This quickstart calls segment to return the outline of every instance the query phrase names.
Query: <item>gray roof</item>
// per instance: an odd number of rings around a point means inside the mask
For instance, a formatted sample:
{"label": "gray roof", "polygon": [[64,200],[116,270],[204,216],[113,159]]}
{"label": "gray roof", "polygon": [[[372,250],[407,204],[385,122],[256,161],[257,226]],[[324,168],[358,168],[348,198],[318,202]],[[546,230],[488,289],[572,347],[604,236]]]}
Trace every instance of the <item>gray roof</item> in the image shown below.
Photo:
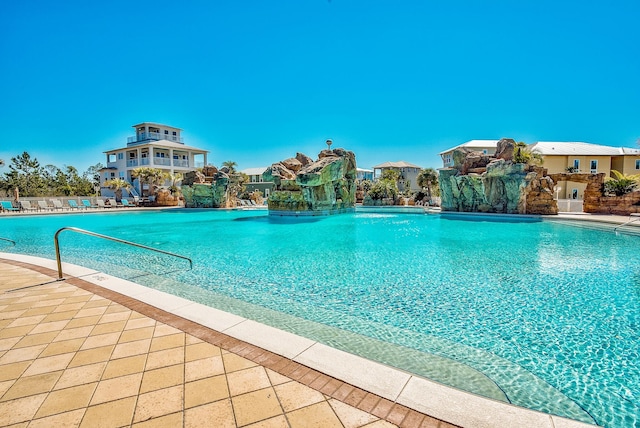
{"label": "gray roof", "polygon": [[543,155],[569,155],[578,156],[582,155],[587,156],[618,156],[626,154],[640,154],[640,150],[636,149],[628,148],[607,146],[582,142],[538,142],[530,146],[531,150],[534,150]]}
{"label": "gray roof", "polygon": [[385,162],[381,164],[377,165],[373,167],[374,169],[391,168],[417,168],[421,169],[423,167],[403,161],[398,161],[396,162]]}
{"label": "gray roof", "polygon": [[242,173],[250,176],[253,175],[261,175],[265,172],[268,167],[256,167],[252,168],[248,168],[240,171],[240,173]]}
{"label": "gray roof", "polygon": [[484,148],[496,148],[499,140],[471,140],[469,141],[454,147],[448,149],[439,153],[441,155],[452,151],[458,148],[467,148],[471,149]]}

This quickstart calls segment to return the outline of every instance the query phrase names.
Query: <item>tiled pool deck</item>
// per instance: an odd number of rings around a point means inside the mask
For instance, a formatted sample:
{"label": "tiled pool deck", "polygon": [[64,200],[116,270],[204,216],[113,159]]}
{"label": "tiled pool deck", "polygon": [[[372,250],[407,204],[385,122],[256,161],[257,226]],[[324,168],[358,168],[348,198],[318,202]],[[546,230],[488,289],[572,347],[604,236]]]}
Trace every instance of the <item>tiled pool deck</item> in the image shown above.
{"label": "tiled pool deck", "polygon": [[[78,266],[64,265],[65,281],[56,281],[55,261],[5,253],[0,254],[0,426],[30,427],[49,426],[286,427],[516,427],[562,428],[591,426],[512,406],[449,388],[267,326]],[[624,223],[629,217],[599,217],[602,221]]]}

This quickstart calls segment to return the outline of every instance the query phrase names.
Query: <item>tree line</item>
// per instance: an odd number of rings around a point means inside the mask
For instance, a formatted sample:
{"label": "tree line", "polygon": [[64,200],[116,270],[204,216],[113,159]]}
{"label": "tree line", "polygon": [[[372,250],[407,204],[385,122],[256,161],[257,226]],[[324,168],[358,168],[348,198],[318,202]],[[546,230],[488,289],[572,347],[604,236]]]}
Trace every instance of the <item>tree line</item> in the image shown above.
{"label": "tree line", "polygon": [[100,183],[100,171],[104,166],[99,163],[90,167],[81,175],[76,167],[66,166],[62,169],[54,165],[41,166],[38,160],[25,151],[21,154],[12,158],[8,166],[9,170],[0,176],[0,192],[7,196],[12,196],[17,188],[21,197],[75,196],[86,196],[98,194]]}

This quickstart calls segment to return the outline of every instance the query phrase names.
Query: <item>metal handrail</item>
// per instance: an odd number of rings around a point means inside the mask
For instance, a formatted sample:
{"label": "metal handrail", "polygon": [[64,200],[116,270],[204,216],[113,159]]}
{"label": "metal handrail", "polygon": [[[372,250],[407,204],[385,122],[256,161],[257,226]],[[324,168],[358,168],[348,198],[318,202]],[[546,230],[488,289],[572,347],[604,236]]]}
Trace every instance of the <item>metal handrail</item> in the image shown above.
{"label": "metal handrail", "polygon": [[187,257],[173,253],[124,240],[120,239],[73,227],[63,227],[56,232],[54,236],[54,242],[58,272],[58,278],[59,280],[63,279],[62,268],[58,236],[61,232],[67,230],[88,235],[113,241],[149,250],[180,258],[187,260],[190,265],[191,270],[193,267],[193,263],[191,259]]}
{"label": "metal handrail", "polygon": [[0,240],[7,241],[11,243],[15,246],[16,245],[15,241],[11,240],[12,239],[4,238],[0,237]]}
{"label": "metal handrail", "polygon": [[617,231],[618,228],[625,226],[636,221],[640,221],[640,214],[636,213],[632,213],[631,212],[630,217],[639,217],[637,218],[631,219],[628,221],[615,227],[613,231]]}

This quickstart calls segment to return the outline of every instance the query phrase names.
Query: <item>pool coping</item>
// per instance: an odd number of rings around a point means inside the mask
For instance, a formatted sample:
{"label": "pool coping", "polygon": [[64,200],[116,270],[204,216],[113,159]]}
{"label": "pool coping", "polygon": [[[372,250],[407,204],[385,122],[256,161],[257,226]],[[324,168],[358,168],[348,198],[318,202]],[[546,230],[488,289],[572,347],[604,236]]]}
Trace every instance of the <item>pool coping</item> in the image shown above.
{"label": "pool coping", "polygon": [[[75,278],[105,290],[111,295],[118,294],[127,299],[144,303],[167,313],[163,315],[201,325],[232,339],[246,343],[278,355],[295,364],[288,366],[311,369],[410,409],[461,427],[498,428],[502,427],[579,428],[594,427],[589,424],[505,403],[454,388],[323,344],[252,320],[119,278],[99,271],[68,263],[61,263],[68,282],[73,284]],[[56,261],[34,256],[0,252],[0,258],[57,271]],[[314,388],[322,392],[323,385]]]}

